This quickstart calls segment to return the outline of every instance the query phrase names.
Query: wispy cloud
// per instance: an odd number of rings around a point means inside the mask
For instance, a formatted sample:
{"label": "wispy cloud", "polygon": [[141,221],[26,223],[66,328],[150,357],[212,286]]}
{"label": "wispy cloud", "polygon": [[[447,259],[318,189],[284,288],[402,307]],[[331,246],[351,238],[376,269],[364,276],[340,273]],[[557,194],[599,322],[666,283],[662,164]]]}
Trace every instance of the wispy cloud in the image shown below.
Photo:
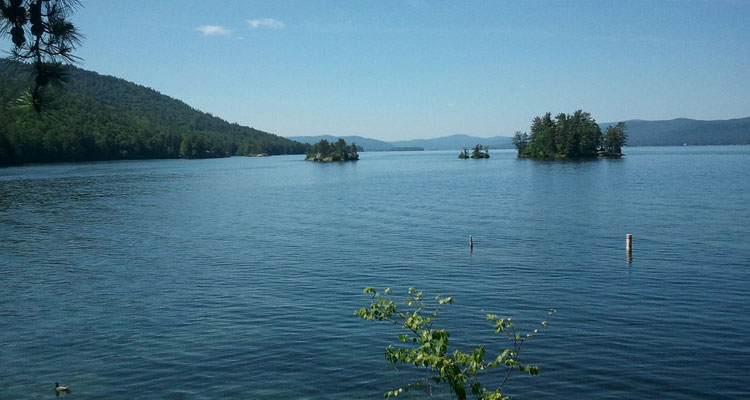
{"label": "wispy cloud", "polygon": [[281,21],[271,18],[262,18],[258,19],[248,19],[247,22],[249,26],[253,29],[282,29],[285,27],[285,23]]}
{"label": "wispy cloud", "polygon": [[196,28],[196,30],[201,32],[205,36],[227,36],[231,35],[231,31],[223,26],[215,25],[203,25]]}

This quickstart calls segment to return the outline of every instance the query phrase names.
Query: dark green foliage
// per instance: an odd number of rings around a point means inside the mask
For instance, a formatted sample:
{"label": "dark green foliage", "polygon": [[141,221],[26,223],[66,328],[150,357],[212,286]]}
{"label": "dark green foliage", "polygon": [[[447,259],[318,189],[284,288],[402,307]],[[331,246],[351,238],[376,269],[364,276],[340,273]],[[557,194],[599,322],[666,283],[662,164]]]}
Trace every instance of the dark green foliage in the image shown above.
{"label": "dark green foliage", "polygon": [[624,122],[619,122],[618,124],[607,128],[604,138],[604,149],[608,154],[618,156],[616,155],[621,155],[622,150],[621,149],[627,142],[626,126]]}
{"label": "dark green foliage", "polygon": [[477,159],[488,158],[490,157],[489,152],[489,147],[487,147],[477,144],[473,149],[471,156],[472,159]]}
{"label": "dark green foliage", "polygon": [[470,158],[467,147],[466,149],[465,147],[459,155],[458,158],[461,159],[466,159]]}
{"label": "dark green foliage", "polygon": [[519,154],[524,152],[529,143],[529,137],[528,133],[522,133],[518,130],[514,135],[512,144],[513,143],[514,147],[518,150]]}
{"label": "dark green foliage", "polygon": [[390,151],[394,150],[394,146],[392,144],[382,141],[374,139],[366,138],[359,136],[342,136],[320,135],[314,136],[290,136],[286,138],[311,145],[319,142],[324,139],[332,143],[336,141],[340,138],[350,143],[357,143],[357,148],[359,152],[368,151]]}
{"label": "dark green foliage", "polygon": [[342,138],[339,138],[336,142],[330,143],[324,139],[311,146],[306,155],[306,160],[327,162],[332,161],[355,161],[359,159],[358,150],[356,144],[347,145],[346,141]]}
{"label": "dark green foliage", "polygon": [[56,88],[50,98],[54,99],[41,114],[27,109],[15,107],[16,100],[28,85],[32,67],[27,65],[0,59],[0,166],[27,163],[114,160],[122,159],[189,158],[222,157],[233,155],[278,154],[302,154],[307,149],[306,145],[251,128],[229,123],[148,88],[115,78],[101,75],[69,66],[63,68],[70,79],[65,88]]}
{"label": "dark green foliage", "polygon": [[532,122],[530,135],[518,133],[514,136],[513,142],[518,152],[518,157],[543,158],[572,158],[595,157],[602,143],[602,134],[599,126],[589,113],[578,110],[571,115],[560,113],[553,120],[549,112],[542,117],[535,117]]}

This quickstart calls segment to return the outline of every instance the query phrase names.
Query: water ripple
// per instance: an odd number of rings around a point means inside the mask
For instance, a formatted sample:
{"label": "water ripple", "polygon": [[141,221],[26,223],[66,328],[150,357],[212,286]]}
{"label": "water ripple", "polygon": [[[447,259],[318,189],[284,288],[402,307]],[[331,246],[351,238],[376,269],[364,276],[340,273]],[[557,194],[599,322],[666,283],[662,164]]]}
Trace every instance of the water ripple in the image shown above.
{"label": "water ripple", "polygon": [[[537,163],[501,153],[481,165],[455,162],[453,153],[366,154],[357,165],[312,165],[286,157],[77,164],[0,169],[0,318],[5,326],[0,332],[0,398],[40,398],[50,396],[52,381],[71,382],[76,398],[210,399],[219,398],[288,399],[380,398],[383,392],[405,382],[409,373],[392,369],[382,354],[399,334],[388,325],[359,321],[352,312],[369,301],[361,292],[363,286],[392,287],[397,294],[410,286],[455,297],[457,303],[441,315],[456,344],[464,349],[478,343],[500,352],[504,345],[482,316],[488,312],[514,317],[522,328],[536,326],[552,307],[559,309],[549,328],[525,347],[524,359],[542,366],[539,377],[512,379],[506,391],[521,398],[750,398],[744,383],[749,366],[750,267],[750,185],[750,152],[717,148],[702,151],[633,149],[624,160],[586,163]],[[633,259],[624,254],[624,233],[635,234]],[[468,235],[474,237],[475,251],[468,250]]]}

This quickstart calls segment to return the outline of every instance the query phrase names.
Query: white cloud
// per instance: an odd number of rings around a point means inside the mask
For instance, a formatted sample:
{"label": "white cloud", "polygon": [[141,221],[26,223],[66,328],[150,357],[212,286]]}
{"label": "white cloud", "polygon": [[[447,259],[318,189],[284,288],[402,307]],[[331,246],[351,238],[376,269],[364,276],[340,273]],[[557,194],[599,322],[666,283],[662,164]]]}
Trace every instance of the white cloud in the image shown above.
{"label": "white cloud", "polygon": [[227,36],[231,35],[231,31],[223,26],[213,25],[203,25],[196,28],[196,30],[201,32],[205,36]]}
{"label": "white cloud", "polygon": [[271,18],[262,18],[258,19],[251,19],[247,20],[248,25],[253,29],[265,28],[266,29],[282,29],[285,27],[285,23],[281,21]]}

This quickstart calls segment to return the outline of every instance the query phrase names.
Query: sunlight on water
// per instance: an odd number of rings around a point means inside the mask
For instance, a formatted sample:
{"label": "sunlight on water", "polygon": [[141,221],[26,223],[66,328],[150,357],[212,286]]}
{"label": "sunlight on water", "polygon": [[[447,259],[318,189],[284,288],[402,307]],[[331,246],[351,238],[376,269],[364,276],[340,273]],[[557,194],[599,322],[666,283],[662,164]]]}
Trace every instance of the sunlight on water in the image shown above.
{"label": "sunlight on water", "polygon": [[[520,398],[742,398],[750,396],[743,382],[750,367],[749,345],[750,279],[750,147],[708,147],[704,148],[632,148],[624,159],[583,162],[543,162],[515,159],[513,152],[495,151],[489,160],[457,160],[455,152],[363,153],[358,163],[326,165],[304,163],[299,156],[79,164],[0,169],[0,321],[0,398],[41,398],[51,396],[55,381],[72,384],[75,398],[203,399],[226,398],[278,399],[381,398],[384,391],[405,383],[406,375],[393,370],[383,357],[384,348],[399,335],[389,327],[359,321],[352,312],[369,301],[361,292],[363,286],[393,287],[397,293],[408,286],[452,295],[458,304],[443,315],[457,345],[503,346],[483,318],[487,311],[512,317],[529,326],[544,318],[549,307],[560,310],[547,331],[524,350],[528,361],[541,365],[540,376],[512,380],[505,391]],[[634,234],[633,261],[627,263],[625,233]],[[468,235],[474,236],[474,252],[468,250]]]}

